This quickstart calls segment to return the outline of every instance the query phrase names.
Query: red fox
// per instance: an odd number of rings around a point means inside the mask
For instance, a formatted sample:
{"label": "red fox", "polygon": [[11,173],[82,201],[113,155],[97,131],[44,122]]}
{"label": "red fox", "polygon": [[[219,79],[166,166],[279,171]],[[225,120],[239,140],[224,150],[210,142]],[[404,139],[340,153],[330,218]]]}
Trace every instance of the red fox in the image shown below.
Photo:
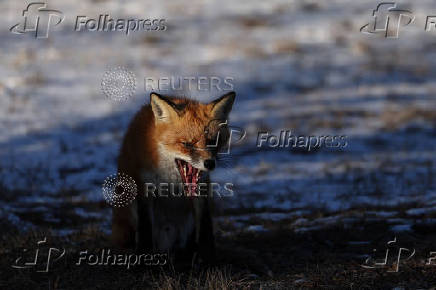
{"label": "red fox", "polygon": [[[156,93],[150,93],[150,105],[144,105],[132,120],[123,141],[118,160],[118,172],[131,176],[137,184],[138,196],[129,206],[113,209],[112,228],[112,240],[118,247],[154,250],[152,251],[171,251],[177,249],[187,250],[192,253],[197,253],[205,261],[213,261],[215,257],[215,246],[211,213],[211,199],[197,196],[197,184],[210,184],[209,172],[215,168],[217,154],[228,140],[230,134],[226,123],[235,99],[235,92],[230,92],[207,104],[185,98],[163,96]],[[175,184],[191,184],[188,188],[181,186],[186,195],[153,196],[145,185],[151,183],[157,186],[162,183]]]}

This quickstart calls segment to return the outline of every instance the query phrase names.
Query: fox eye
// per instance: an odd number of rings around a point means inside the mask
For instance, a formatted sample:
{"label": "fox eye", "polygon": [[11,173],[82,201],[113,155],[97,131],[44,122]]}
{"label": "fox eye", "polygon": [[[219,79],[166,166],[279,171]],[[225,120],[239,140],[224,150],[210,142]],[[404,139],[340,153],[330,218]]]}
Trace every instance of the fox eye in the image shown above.
{"label": "fox eye", "polygon": [[188,149],[192,149],[194,146],[194,144],[189,142],[181,142],[184,147]]}

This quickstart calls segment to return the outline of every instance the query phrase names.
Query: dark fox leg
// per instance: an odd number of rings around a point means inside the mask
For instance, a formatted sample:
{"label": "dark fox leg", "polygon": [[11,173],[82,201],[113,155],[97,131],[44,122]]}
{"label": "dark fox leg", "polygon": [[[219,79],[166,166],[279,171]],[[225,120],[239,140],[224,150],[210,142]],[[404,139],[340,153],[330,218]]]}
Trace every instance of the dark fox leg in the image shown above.
{"label": "dark fox leg", "polygon": [[200,257],[204,261],[209,264],[214,264],[216,260],[215,240],[213,230],[213,226],[210,208],[209,204],[207,199],[205,199],[202,211],[200,223],[200,228],[198,246],[198,253]]}
{"label": "dark fox leg", "polygon": [[133,248],[135,245],[136,219],[135,221],[136,212],[136,208],[135,203],[131,205],[123,208],[113,208],[112,227],[112,242],[116,247],[126,249]]}
{"label": "dark fox leg", "polygon": [[186,245],[184,249],[179,249],[176,253],[176,257],[179,262],[188,263],[190,265],[199,263],[200,261],[210,265],[214,264],[216,259],[215,244],[213,232],[213,228],[211,216],[210,211],[207,207],[206,200],[199,222],[199,234],[197,239],[197,229],[193,232],[188,240]]}
{"label": "dark fox leg", "polygon": [[137,233],[137,237],[136,250],[144,250],[149,251],[153,250],[152,227],[153,223],[152,222],[152,206],[147,202],[152,202],[140,198],[138,201],[138,207],[137,211],[138,217]]}

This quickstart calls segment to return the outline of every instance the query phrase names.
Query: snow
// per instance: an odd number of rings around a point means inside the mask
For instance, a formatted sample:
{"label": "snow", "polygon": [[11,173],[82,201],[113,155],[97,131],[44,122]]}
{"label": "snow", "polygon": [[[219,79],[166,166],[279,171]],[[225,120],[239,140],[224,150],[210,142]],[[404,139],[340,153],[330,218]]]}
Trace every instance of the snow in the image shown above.
{"label": "snow", "polygon": [[[52,31],[48,40],[35,39],[28,35],[15,35],[3,30],[0,49],[0,190],[10,193],[0,196],[0,206],[8,205],[7,217],[14,223],[25,222],[15,212],[21,208],[37,211],[43,206],[50,208],[69,202],[79,217],[99,217],[105,228],[110,220],[107,211],[90,212],[81,208],[80,202],[102,203],[101,185],[106,177],[116,172],[116,159],[119,146],[130,119],[143,103],[148,102],[149,91],[144,91],[144,77],[205,76],[232,77],[237,98],[231,117],[231,124],[246,129],[247,137],[233,146],[227,165],[213,173],[214,182],[234,184],[235,196],[217,201],[223,209],[250,208],[265,212],[259,218],[281,221],[294,216],[293,212],[319,210],[331,213],[364,207],[394,207],[414,204],[406,213],[412,217],[433,213],[436,204],[435,163],[436,62],[434,37],[423,29],[425,16],[433,6],[433,1],[421,1],[406,6],[416,14],[417,22],[401,30],[400,39],[388,39],[359,33],[359,28],[369,21],[375,4],[370,1],[351,2],[339,0],[316,4],[314,10],[306,9],[300,1],[205,1],[193,0],[188,6],[182,1],[91,2],[58,0],[47,3],[65,14],[65,21]],[[76,15],[96,16],[105,13],[118,18],[165,18],[169,27],[166,31],[141,33],[74,32],[72,28]],[[324,148],[306,154],[290,148],[256,148],[257,133],[265,130],[274,134],[284,129],[303,136],[347,135],[348,146],[340,150]],[[124,66],[136,75],[137,87],[135,95],[122,104],[108,100],[99,89],[104,72],[115,66]],[[14,1],[0,2],[0,25],[9,27],[19,22],[24,3]],[[225,92],[183,91],[174,92],[204,101],[209,101]],[[379,210],[374,215],[381,218],[395,218],[395,210]],[[314,227],[328,225],[330,220],[320,220]],[[395,230],[409,226],[395,225]]]}

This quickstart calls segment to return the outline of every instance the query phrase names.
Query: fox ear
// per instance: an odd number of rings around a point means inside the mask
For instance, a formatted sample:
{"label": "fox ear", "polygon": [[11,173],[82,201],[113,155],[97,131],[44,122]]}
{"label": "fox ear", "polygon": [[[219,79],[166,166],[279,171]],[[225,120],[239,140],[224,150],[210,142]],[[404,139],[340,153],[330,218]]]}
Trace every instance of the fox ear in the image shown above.
{"label": "fox ear", "polygon": [[232,108],[235,98],[235,92],[230,92],[213,101],[209,104],[212,108],[212,115],[217,119],[223,119],[221,120],[227,119],[230,112]]}
{"label": "fox ear", "polygon": [[153,113],[157,122],[167,122],[173,117],[177,114],[175,110],[174,105],[171,101],[164,97],[156,93],[152,92],[150,95],[150,102]]}

